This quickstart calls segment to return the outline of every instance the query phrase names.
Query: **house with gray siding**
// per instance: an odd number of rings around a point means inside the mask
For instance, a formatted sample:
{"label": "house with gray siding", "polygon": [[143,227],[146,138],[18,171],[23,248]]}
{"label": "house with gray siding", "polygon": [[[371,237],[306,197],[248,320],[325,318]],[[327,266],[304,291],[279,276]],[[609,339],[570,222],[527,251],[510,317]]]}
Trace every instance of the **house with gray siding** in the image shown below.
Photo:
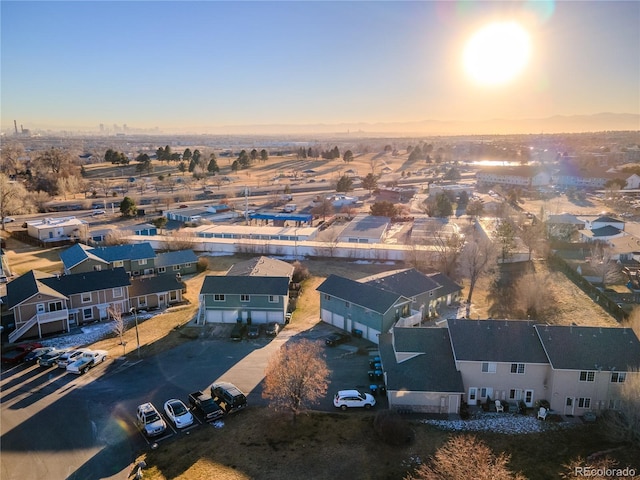
{"label": "house with gray siding", "polygon": [[199,304],[198,323],[235,323],[239,321],[256,324],[263,324],[273,321],[284,324],[289,301],[289,277],[249,276],[216,276],[210,275],[205,278],[199,294]]}
{"label": "house with gray siding", "polygon": [[145,243],[104,247],[92,247],[78,243],[60,253],[60,257],[63,263],[65,273],[69,274],[87,272],[96,270],[113,269],[122,267],[133,276],[144,275],[149,275],[154,273],[156,254],[149,243]]}
{"label": "house with gray siding", "polygon": [[182,302],[185,285],[179,280],[177,276],[169,275],[159,275],[157,276],[132,278],[129,290],[129,295],[130,307],[135,308],[138,310],[161,309]]}
{"label": "house with gray siding", "polygon": [[192,274],[197,272],[197,268],[198,256],[191,250],[180,250],[163,253],[157,253],[154,264],[155,266],[155,273],[158,275],[169,274],[173,276],[178,275],[182,276],[183,275]]}

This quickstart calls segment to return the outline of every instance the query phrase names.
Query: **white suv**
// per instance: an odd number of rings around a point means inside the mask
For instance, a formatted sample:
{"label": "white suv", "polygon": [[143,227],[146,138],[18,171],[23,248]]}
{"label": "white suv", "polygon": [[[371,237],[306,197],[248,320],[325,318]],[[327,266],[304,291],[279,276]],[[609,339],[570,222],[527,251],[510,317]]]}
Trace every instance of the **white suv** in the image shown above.
{"label": "white suv", "polygon": [[370,394],[361,392],[357,390],[342,390],[335,395],[333,403],[336,408],[340,408],[343,410],[353,407],[364,407],[365,409],[369,409],[376,404],[375,398]]}
{"label": "white suv", "polygon": [[150,437],[162,434],[166,429],[166,424],[155,407],[149,402],[138,406],[136,414],[136,420],[138,425],[143,431],[146,436]]}

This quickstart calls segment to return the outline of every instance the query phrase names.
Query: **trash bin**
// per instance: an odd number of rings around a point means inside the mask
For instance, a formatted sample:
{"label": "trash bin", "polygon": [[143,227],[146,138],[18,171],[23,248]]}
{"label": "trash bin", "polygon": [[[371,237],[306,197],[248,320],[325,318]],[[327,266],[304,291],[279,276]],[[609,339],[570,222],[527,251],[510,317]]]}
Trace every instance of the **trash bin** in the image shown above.
{"label": "trash bin", "polygon": [[353,329],[352,333],[355,338],[362,338],[363,334],[363,331],[358,329]]}
{"label": "trash bin", "polygon": [[378,380],[382,380],[383,376],[383,374],[382,370],[375,370],[375,379]]}
{"label": "trash bin", "polygon": [[370,388],[370,391],[373,396],[377,396],[377,389],[378,389],[377,385],[373,384],[371,384],[369,388]]}

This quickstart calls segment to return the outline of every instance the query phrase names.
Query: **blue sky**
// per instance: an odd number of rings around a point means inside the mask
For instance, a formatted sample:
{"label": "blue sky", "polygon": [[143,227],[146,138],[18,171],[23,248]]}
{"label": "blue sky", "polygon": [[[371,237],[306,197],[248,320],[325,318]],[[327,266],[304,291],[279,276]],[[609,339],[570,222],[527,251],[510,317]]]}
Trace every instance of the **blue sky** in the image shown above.
{"label": "blue sky", "polygon": [[[266,124],[337,124],[347,122],[398,122],[424,120],[479,120],[497,118],[526,118],[606,112],[640,114],[640,2],[457,2],[323,2],[217,2],[209,1],[15,2],[1,1],[1,128],[13,128],[13,119],[33,128],[97,128],[97,124],[189,129],[210,126]],[[520,21],[532,37],[532,58],[522,76],[500,88],[478,86],[462,72],[461,57],[465,41],[478,28],[494,19]]]}

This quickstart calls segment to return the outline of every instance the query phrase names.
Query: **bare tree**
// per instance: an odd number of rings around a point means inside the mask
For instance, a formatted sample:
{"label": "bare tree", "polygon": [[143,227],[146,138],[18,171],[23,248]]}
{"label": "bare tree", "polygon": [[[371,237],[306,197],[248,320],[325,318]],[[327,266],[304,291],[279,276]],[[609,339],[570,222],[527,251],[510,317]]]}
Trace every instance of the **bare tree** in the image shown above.
{"label": "bare tree", "polygon": [[108,246],[123,245],[128,244],[129,240],[126,237],[127,234],[123,231],[118,229],[113,229],[106,235],[104,240],[104,244]]}
{"label": "bare tree", "polygon": [[444,445],[439,448],[429,462],[421,464],[414,473],[406,477],[405,480],[466,480],[470,479],[481,480],[526,480],[521,473],[513,473],[508,466],[510,456],[502,451],[498,456],[494,454],[486,444],[472,435],[462,435],[450,438]]}
{"label": "bare tree", "polygon": [[552,286],[551,275],[547,273],[530,273],[524,275],[517,280],[513,293],[515,297],[515,305],[519,311],[517,316],[531,318],[541,321],[548,321],[552,312],[555,310],[554,292]]}
{"label": "bare tree", "polygon": [[464,246],[464,238],[456,233],[449,235],[445,235],[440,231],[435,233],[435,249],[437,261],[436,268],[449,277],[453,277],[458,267],[458,263]]}
{"label": "bare tree", "polygon": [[170,250],[183,250],[192,249],[196,240],[196,238],[192,233],[185,230],[178,230],[169,235],[169,238],[167,242]]}
{"label": "bare tree", "polygon": [[325,221],[327,216],[334,215],[335,209],[331,200],[323,197],[322,201],[311,209],[311,213],[319,217],[320,215]]}
{"label": "bare tree", "polygon": [[640,371],[637,367],[630,368],[625,372],[612,372],[612,375],[616,374],[619,382],[621,373],[625,375],[623,384],[618,383],[619,387],[619,391],[615,410],[610,410],[606,412],[605,419],[606,431],[607,435],[612,441],[619,442],[626,442],[631,444],[636,448],[640,448]]}
{"label": "bare tree", "polygon": [[543,243],[544,239],[544,223],[538,222],[531,225],[522,225],[520,231],[519,236],[522,241],[528,250],[528,259],[531,260],[531,256],[533,251],[538,249]]}
{"label": "bare tree", "polygon": [[2,222],[2,229],[4,230],[6,225],[3,220],[11,214],[15,214],[24,210],[24,201],[27,196],[27,191],[22,183],[8,180],[9,179],[5,174],[0,174],[0,222]]}
{"label": "bare tree", "polygon": [[0,170],[8,175],[17,175],[22,171],[24,167],[22,159],[25,155],[25,150],[22,144],[14,142],[4,142],[2,147],[0,150],[1,159],[0,164]]}
{"label": "bare tree", "polygon": [[463,276],[469,280],[469,290],[467,298],[466,315],[469,318],[473,292],[478,280],[496,266],[498,257],[496,249],[493,243],[488,239],[484,237],[480,237],[476,234],[475,238],[469,241],[464,248],[460,258],[460,271]]}
{"label": "bare tree", "polygon": [[120,305],[112,305],[107,308],[107,313],[112,319],[113,327],[112,325],[113,332],[120,338],[120,343],[123,347],[123,354],[125,354],[126,343],[123,338],[124,334],[126,331],[126,326],[122,314],[122,310]]}
{"label": "bare tree", "polygon": [[270,359],[265,371],[265,386],[262,396],[269,400],[275,409],[291,412],[295,423],[297,415],[305,410],[309,406],[315,403],[326,394],[328,384],[329,370],[325,361],[321,343],[303,340],[297,342],[284,344]]}
{"label": "bare tree", "polygon": [[595,242],[591,248],[590,255],[589,264],[597,275],[603,288],[610,284],[614,284],[622,278],[621,267],[612,259],[613,253],[611,248],[608,244],[601,242]]}

